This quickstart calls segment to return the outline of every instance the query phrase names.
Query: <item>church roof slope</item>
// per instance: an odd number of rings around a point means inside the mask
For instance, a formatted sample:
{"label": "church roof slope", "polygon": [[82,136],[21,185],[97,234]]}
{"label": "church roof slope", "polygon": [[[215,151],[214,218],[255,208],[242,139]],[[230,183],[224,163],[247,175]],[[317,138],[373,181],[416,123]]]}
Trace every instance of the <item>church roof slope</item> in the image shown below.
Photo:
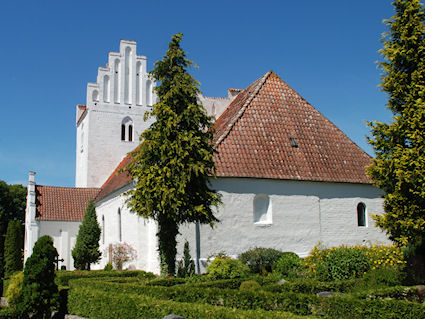
{"label": "church roof slope", "polygon": [[36,185],[36,220],[51,221],[59,220],[62,221],[82,221],[84,217],[89,200],[94,199],[101,189],[97,188],[82,188],[60,187]]}
{"label": "church roof slope", "polygon": [[131,177],[128,172],[120,171],[131,163],[131,156],[128,154],[120,163],[114,171],[105,182],[102,186],[95,200],[99,200],[105,197],[109,194],[131,182]]}
{"label": "church roof slope", "polygon": [[370,163],[371,157],[362,150],[331,122],[274,73],[270,71],[241,92],[217,120],[214,126],[216,132],[214,140],[216,150],[215,159],[218,177],[246,177],[333,182],[370,183],[364,168]]}
{"label": "church roof slope", "polygon": [[[329,182],[370,183],[364,168],[370,163],[371,157],[360,148],[329,120],[312,106],[271,70],[238,94],[214,124],[214,142],[217,152],[214,157],[218,177],[245,177]],[[132,159],[127,155],[104,184],[96,199],[99,200],[132,181],[128,173],[121,171]]]}

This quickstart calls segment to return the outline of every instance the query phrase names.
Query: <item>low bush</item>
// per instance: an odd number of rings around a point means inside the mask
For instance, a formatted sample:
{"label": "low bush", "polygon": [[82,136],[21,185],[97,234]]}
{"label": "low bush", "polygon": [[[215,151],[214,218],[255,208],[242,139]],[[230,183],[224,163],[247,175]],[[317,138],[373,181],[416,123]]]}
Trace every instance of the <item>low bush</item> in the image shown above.
{"label": "low bush", "polygon": [[282,275],[282,276],[289,277],[295,277],[299,274],[297,272],[300,266],[300,259],[298,255],[292,252],[284,252],[283,254],[275,264],[274,269],[276,271]]}
{"label": "low bush", "polygon": [[151,286],[156,286],[169,287],[177,285],[181,285],[186,283],[186,280],[182,278],[168,277],[164,278],[158,278],[151,280],[146,283],[146,285]]}
{"label": "low bush", "polygon": [[243,264],[247,265],[252,273],[264,274],[268,272],[271,272],[276,262],[282,257],[284,253],[278,250],[270,248],[253,248],[241,254],[238,258]]}
{"label": "low bush", "polygon": [[146,275],[157,277],[151,273],[149,273],[142,271],[105,271],[101,270],[83,271],[76,271],[57,271],[55,280],[58,285],[64,286],[68,286],[69,280],[73,279],[86,278],[90,278],[113,277],[134,277]]}
{"label": "low bush", "polygon": [[14,308],[17,306],[22,288],[23,278],[23,272],[18,272],[10,277],[9,284],[6,293],[7,300],[10,307]]}
{"label": "low bush", "polygon": [[208,277],[212,278],[221,279],[229,279],[242,277],[246,277],[250,269],[240,261],[229,257],[216,257],[207,268],[207,273]]}
{"label": "low bush", "polygon": [[312,251],[310,255],[304,259],[305,264],[309,269],[311,274],[318,279],[323,281],[342,280],[361,277],[371,268],[370,261],[364,249],[360,247],[350,247],[342,245],[344,246],[335,247],[330,249],[320,249],[316,246]]}
{"label": "low bush", "polygon": [[109,262],[105,265],[104,270],[105,271],[111,271],[113,270],[113,266],[111,262]]}
{"label": "low bush", "polygon": [[[75,286],[69,291],[68,301],[69,313],[78,315],[93,319],[113,319],[118,318],[122,319],[133,318],[162,318],[171,313],[182,316],[186,318],[222,318],[226,319],[241,318],[253,319],[267,318],[308,319],[308,317],[300,317],[294,314],[274,311],[254,310],[241,310],[195,303],[177,302],[169,300],[160,300],[143,295],[137,295],[134,293],[118,293],[112,294],[108,292],[81,286]],[[159,287],[151,287],[151,289],[158,289],[167,290],[167,288]]]}
{"label": "low bush", "polygon": [[298,279],[298,280],[286,282],[280,285],[271,285],[261,288],[264,290],[277,293],[292,292],[299,293],[312,294],[316,294],[323,291],[330,291],[334,292],[347,293],[351,292],[357,288],[359,284],[359,279],[354,279],[341,281],[323,282],[319,281],[315,279]]}
{"label": "low bush", "polygon": [[259,283],[258,282],[251,280],[246,281],[242,282],[239,288],[241,290],[256,290],[260,288],[261,287]]}

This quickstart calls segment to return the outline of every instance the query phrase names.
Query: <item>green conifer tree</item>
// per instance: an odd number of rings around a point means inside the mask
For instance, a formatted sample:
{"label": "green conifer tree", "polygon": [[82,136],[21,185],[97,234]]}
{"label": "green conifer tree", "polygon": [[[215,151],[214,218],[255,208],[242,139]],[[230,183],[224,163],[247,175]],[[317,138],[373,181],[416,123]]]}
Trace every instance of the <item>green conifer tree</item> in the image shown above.
{"label": "green conifer tree", "polygon": [[387,232],[390,239],[401,245],[418,243],[424,238],[425,230],[425,39],[424,8],[419,0],[394,0],[393,4],[395,9],[395,15],[385,22],[391,31],[383,37],[384,48],[380,51],[384,58],[380,65],[383,71],[381,88],[388,94],[388,108],[393,112],[393,121],[389,124],[377,122],[369,123],[373,137],[369,139],[370,144],[375,148],[376,157],[368,170],[369,174],[376,185],[385,192],[385,214],[375,217],[378,226]]}
{"label": "green conifer tree", "polygon": [[33,253],[27,260],[25,264],[23,284],[19,300],[18,307],[21,313],[21,317],[25,317],[30,314],[33,314],[35,318],[51,318],[51,310],[58,306],[58,288],[54,281],[55,277],[55,260],[58,254],[54,247],[51,237],[47,236],[43,236],[38,239],[33,248]]}
{"label": "green conifer tree", "polygon": [[11,220],[8,224],[5,241],[4,247],[5,271],[5,278],[8,278],[16,272],[23,269],[23,264],[22,255],[23,243],[22,226],[20,221],[15,220]]}
{"label": "green conifer tree", "polygon": [[80,225],[74,249],[72,251],[72,255],[74,259],[74,267],[78,269],[86,270],[90,270],[90,264],[97,262],[100,258],[101,254],[99,250],[99,243],[101,231],[100,227],[97,220],[94,202],[95,201],[91,200],[88,205],[82,224]]}
{"label": "green conifer tree", "polygon": [[186,71],[193,63],[186,58],[185,52],[180,47],[182,33],[173,36],[166,53],[162,60],[155,63],[154,70],[150,73],[159,85],[155,89],[160,101],[154,105],[147,116],[152,116],[157,120],[141,136],[141,144],[131,155],[133,160],[126,170],[128,171],[135,182],[135,188],[129,192],[128,206],[131,210],[144,217],[152,218],[158,222],[159,251],[161,260],[161,273],[166,274],[175,274],[176,238],[180,224],[188,222],[197,222],[211,225],[218,220],[213,215],[212,207],[218,205],[220,198],[216,192],[210,188],[209,179],[215,177],[215,168],[213,160],[212,131],[212,118],[208,116],[202,106],[198,104],[197,97],[199,90],[199,83]]}
{"label": "green conifer tree", "polygon": [[195,273],[195,265],[190,254],[189,242],[187,240],[184,245],[183,254],[183,258],[178,262],[177,273],[177,277],[181,277],[182,278],[186,277],[191,276]]}

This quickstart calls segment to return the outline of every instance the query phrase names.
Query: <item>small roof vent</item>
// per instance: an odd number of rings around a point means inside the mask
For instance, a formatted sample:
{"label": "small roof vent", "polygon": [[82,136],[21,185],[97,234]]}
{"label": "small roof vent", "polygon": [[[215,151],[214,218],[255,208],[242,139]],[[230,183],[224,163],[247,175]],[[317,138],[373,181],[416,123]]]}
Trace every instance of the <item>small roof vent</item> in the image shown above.
{"label": "small roof vent", "polygon": [[290,140],[291,146],[297,148],[298,148],[298,144],[297,143],[296,138],[291,137]]}

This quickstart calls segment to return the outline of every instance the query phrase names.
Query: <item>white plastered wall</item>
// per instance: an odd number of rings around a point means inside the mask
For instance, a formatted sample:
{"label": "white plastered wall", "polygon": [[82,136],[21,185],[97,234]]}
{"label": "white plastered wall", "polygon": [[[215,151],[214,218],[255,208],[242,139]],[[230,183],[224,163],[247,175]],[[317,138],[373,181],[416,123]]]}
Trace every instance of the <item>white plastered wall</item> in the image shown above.
{"label": "white plastered wall", "polygon": [[72,249],[74,248],[79,229],[81,222],[59,221],[39,221],[40,229],[40,237],[46,235],[52,237],[54,246],[59,254],[59,259],[64,259],[64,261],[60,261],[58,265],[59,269],[61,269],[61,266],[66,266],[66,270],[74,270],[74,262],[72,256]]}
{"label": "white plastered wall", "polygon": [[[93,266],[93,269],[101,269],[109,262],[109,244],[126,243],[132,246],[137,252],[137,260],[125,264],[123,268],[134,268],[159,273],[159,259],[157,249],[158,246],[156,237],[157,227],[156,223],[150,220],[140,217],[135,214],[130,212],[125,203],[125,198],[122,194],[128,189],[129,185],[96,203],[96,211],[99,224],[102,228],[102,232],[100,242],[100,249],[102,253],[102,258],[99,264]],[[119,224],[118,209],[120,209],[121,219],[121,241],[119,237]]]}
{"label": "white plastered wall", "polygon": [[[213,188],[219,190],[222,195],[223,204],[218,210],[216,216],[220,221],[213,230],[207,225],[201,225],[198,246],[200,251],[196,250],[197,245],[195,225],[185,225],[180,228],[181,234],[178,238],[178,255],[182,254],[184,241],[189,240],[192,258],[200,257],[200,270],[203,271],[208,257],[221,251],[235,257],[246,250],[256,247],[268,247],[286,251],[292,251],[303,257],[308,255],[312,248],[320,242],[326,246],[384,243],[389,243],[384,233],[375,227],[370,214],[383,214],[383,202],[380,191],[371,185],[340,183],[323,183],[235,178],[222,178],[212,182]],[[272,224],[254,224],[253,207],[253,199],[258,194],[265,194],[269,196],[272,212]],[[357,205],[360,201],[366,205],[367,221],[367,227],[357,227]]]}
{"label": "white plastered wall", "polygon": [[[120,52],[110,52],[107,66],[98,68],[97,82],[87,84],[87,91],[86,112],[83,118],[77,120],[76,179],[76,187],[100,187],[106,180],[123,158],[138,145],[141,133],[150,126],[152,120],[145,122],[143,118],[145,113],[157,99],[153,91],[154,83],[149,79],[146,67],[146,57],[136,54],[137,49],[135,41],[121,40],[120,45]],[[121,123],[127,117],[131,117],[133,128],[132,141],[121,139]],[[79,111],[77,106],[77,117]]]}

